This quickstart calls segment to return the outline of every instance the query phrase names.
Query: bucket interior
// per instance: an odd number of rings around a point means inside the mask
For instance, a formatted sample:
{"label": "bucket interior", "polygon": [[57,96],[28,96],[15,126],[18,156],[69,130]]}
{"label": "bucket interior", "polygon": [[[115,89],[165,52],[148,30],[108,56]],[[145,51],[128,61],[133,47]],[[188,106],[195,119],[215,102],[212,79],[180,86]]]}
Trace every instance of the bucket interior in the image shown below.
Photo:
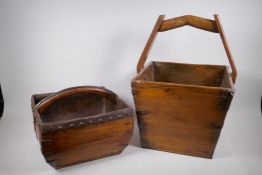
{"label": "bucket interior", "polygon": [[157,62],[153,62],[148,66],[147,66],[143,72],[135,79],[140,80],[148,81],[163,82],[187,85],[204,86],[215,87],[232,88],[230,84],[229,77],[226,66],[208,65],[201,65],[189,64],[177,63]]}
{"label": "bucket interior", "polygon": [[[57,101],[50,106],[44,111],[41,113],[40,117],[43,123],[53,122],[60,121],[64,121],[74,119],[87,117],[105,113],[122,109],[128,107],[121,100],[117,99],[117,103],[115,104],[109,100],[103,97],[96,94],[90,94],[84,93],[82,94],[78,94],[63,98]],[[50,95],[51,94],[49,94],[45,96],[43,95],[37,95],[33,96],[34,98],[34,103],[36,104],[40,102],[41,100]]]}

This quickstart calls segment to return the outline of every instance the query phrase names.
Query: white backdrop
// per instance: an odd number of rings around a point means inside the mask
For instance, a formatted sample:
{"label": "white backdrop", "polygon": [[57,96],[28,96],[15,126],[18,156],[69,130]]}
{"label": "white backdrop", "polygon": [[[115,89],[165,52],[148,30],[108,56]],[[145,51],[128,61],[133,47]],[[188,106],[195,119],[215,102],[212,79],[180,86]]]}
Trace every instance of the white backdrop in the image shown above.
{"label": "white backdrop", "polygon": [[[261,2],[257,1],[218,0],[214,1],[203,0],[195,1],[191,0],[185,1],[172,0],[168,1],[134,1],[115,0],[111,1],[57,0],[0,0],[0,79],[5,101],[5,109],[0,125],[0,174],[75,174],[105,174],[109,175],[124,174],[153,174],[157,175],[162,174],[170,175],[179,174],[262,174],[262,117],[260,111],[260,100],[262,93],[262,58],[262,46]],[[102,85],[114,91],[129,104],[134,107],[131,93],[130,82],[135,75],[136,64],[156,20],[159,14],[165,14],[169,18],[189,14],[200,16],[207,18],[213,18],[214,13],[220,14],[221,20],[238,69],[239,74],[236,85],[236,92],[226,119],[214,156],[213,160],[199,158],[139,148],[139,135],[136,127],[131,143],[122,154],[112,157],[90,162],[56,171],[45,162],[38,145],[33,128],[30,98],[32,94],[57,91],[68,87],[82,85]],[[187,27],[159,34],[148,60],[172,61],[194,63],[221,64],[228,64],[219,35]]]}

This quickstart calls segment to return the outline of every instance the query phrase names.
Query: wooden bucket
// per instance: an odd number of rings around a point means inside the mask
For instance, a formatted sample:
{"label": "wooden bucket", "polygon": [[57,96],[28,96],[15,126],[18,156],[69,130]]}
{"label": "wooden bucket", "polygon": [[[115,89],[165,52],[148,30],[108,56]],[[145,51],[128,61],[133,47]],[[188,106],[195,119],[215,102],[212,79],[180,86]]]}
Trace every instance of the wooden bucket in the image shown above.
{"label": "wooden bucket", "polygon": [[[224,34],[218,15],[214,15],[215,21],[194,16],[183,16],[171,19],[164,20],[164,16],[160,15],[157,21],[137,65],[137,75],[132,81],[132,91],[134,98],[142,147],[171,152],[207,158],[212,158],[222,127],[234,93],[234,84],[237,75],[237,71]],[[162,32],[184,26],[189,25],[204,30],[220,34],[229,61],[231,66],[232,73],[231,74],[227,66],[219,65],[203,65],[163,62],[151,62],[148,66],[144,68],[144,64],[147,58],[149,51],[158,32]]]}
{"label": "wooden bucket", "polygon": [[48,163],[55,168],[60,168],[113,155],[120,154],[128,144],[133,131],[133,124],[132,109],[129,107],[113,92],[101,87],[89,86],[80,86],[82,87],[77,87],[66,89],[57,93],[40,94],[32,96],[32,107],[34,119],[34,123],[36,134],[41,146],[41,150],[47,162]]}
{"label": "wooden bucket", "polygon": [[2,117],[4,106],[4,101],[1,88],[1,84],[0,87],[0,120]]}

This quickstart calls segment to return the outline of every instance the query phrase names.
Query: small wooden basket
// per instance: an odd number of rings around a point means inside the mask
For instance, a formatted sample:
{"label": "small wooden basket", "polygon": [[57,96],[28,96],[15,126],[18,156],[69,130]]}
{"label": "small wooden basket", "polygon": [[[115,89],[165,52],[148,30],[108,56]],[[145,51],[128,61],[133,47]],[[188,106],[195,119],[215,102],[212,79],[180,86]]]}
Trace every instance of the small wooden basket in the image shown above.
{"label": "small wooden basket", "polygon": [[[132,81],[132,90],[134,98],[142,147],[183,154],[208,158],[212,158],[222,127],[234,93],[234,83],[236,79],[237,73],[222,27],[220,23],[218,15],[214,15],[215,21],[194,16],[183,16],[171,19],[165,20],[162,14],[158,19],[137,65],[137,70],[138,74]],[[157,33],[188,25],[204,30],[220,34],[224,46],[233,72],[231,74],[227,66],[217,65],[203,65],[159,62],[153,62],[144,68],[144,64]]]}
{"label": "small wooden basket", "polygon": [[34,123],[36,134],[41,146],[41,150],[47,162],[48,163],[55,168],[60,168],[113,155],[120,154],[128,144],[132,134],[133,128],[133,124],[132,109],[125,104],[122,100],[118,98],[116,94],[102,87],[86,86],[80,86],[82,87],[77,87],[66,89],[57,93],[40,94],[32,96],[32,107],[34,119]]}

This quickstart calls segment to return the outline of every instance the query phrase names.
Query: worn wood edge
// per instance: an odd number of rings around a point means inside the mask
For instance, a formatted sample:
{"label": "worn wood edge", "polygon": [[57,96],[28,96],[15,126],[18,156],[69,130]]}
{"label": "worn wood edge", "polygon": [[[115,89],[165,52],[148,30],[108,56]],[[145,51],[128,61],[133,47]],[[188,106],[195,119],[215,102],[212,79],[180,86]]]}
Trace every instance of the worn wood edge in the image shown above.
{"label": "worn wood edge", "polygon": [[[48,139],[50,135],[52,136],[56,133],[47,133],[43,134],[42,132],[41,138],[39,140],[41,151],[44,157],[46,162],[54,168],[57,169],[64,168],[70,166],[76,165],[77,164],[84,163],[99,159],[104,158],[115,155],[120,154],[128,145],[130,141],[133,134],[134,129],[134,125],[133,118],[131,117],[127,118],[121,118],[121,120],[127,120],[124,122],[128,123],[129,126],[125,125],[129,128],[127,132],[122,133],[121,135],[123,135],[126,137],[126,141],[119,147],[118,151],[111,153],[113,152],[94,158],[96,159],[90,158],[91,159],[80,160],[73,163],[63,164],[61,167],[58,162],[62,159],[61,158],[57,158],[57,154],[63,152],[56,152],[53,147],[54,145],[55,140],[49,139]],[[50,149],[48,152],[43,150],[46,148]],[[114,122],[114,120],[112,120],[108,122]],[[88,124],[87,126],[83,126],[85,127],[89,127]],[[104,124],[108,124],[107,122]],[[104,123],[100,123],[98,124],[102,124]],[[69,128],[72,129],[74,128]],[[48,138],[45,137],[47,136]]]}
{"label": "worn wood edge", "polygon": [[208,64],[202,63],[201,64],[191,63],[177,62],[163,61],[151,61],[154,63],[158,63],[156,64],[160,63],[175,64],[184,65],[199,66],[203,66],[218,67],[222,67],[220,68],[224,67],[228,67],[225,65],[212,64]]}
{"label": "worn wood edge", "polygon": [[37,140],[39,140],[39,137],[37,131],[37,127],[40,131],[41,129],[41,127],[39,127],[40,121],[41,120],[40,116],[35,107],[35,99],[37,95],[40,95],[38,94],[36,95],[32,95],[31,98],[31,108],[33,116],[33,121],[34,129],[36,136]]}
{"label": "worn wood edge", "polygon": [[137,81],[135,80],[142,75],[147,69],[151,64],[154,64],[153,61],[150,61],[148,65],[142,68],[139,73],[136,74],[134,78],[131,79],[131,84],[133,81]]}
{"label": "worn wood edge", "polygon": [[[50,148],[51,147],[54,145],[54,140],[50,140],[46,139],[39,140],[42,154],[43,154],[45,161],[51,166],[56,169],[59,169],[64,168],[82,163],[86,163],[89,162],[103,158],[105,158],[119,154],[125,150],[125,149],[129,144],[133,134],[134,129],[134,125],[133,118],[129,118],[126,122],[128,122],[130,126],[127,132],[123,133],[124,136],[125,134],[126,140],[127,141],[122,144],[121,145],[117,151],[113,152],[94,158],[92,158],[84,160],[80,160],[73,163],[63,164],[61,167],[58,163],[58,161],[62,160],[60,158],[56,158],[57,152],[54,151],[54,149],[55,148],[51,148],[53,151],[49,152],[43,151],[43,148],[46,147]],[[122,120],[125,119],[126,121],[126,118],[122,118]],[[113,122],[115,121],[111,121],[109,122]],[[87,127],[89,126],[84,126]],[[45,145],[48,144],[50,145]],[[101,122],[100,124],[102,124]],[[44,135],[43,137],[45,137]]]}
{"label": "worn wood edge", "polygon": [[[198,88],[196,87],[203,88],[222,90],[229,91],[234,93],[235,90],[233,81],[232,80],[231,74],[228,68],[228,66],[224,65],[205,64],[198,64],[184,63],[178,62],[160,61],[150,61],[148,65],[146,66],[137,74],[135,76],[131,81],[131,85],[133,88],[134,83],[145,83],[143,82],[157,83],[157,84],[159,83],[167,85],[173,85],[189,87]],[[139,80],[138,79],[148,68],[150,65],[159,64],[157,63],[175,64],[183,65],[198,66],[203,66],[218,67],[225,68],[228,73],[229,82],[230,86],[230,88],[220,87],[208,86],[190,85],[174,83],[162,82],[149,81]]]}
{"label": "worn wood edge", "polygon": [[[133,117],[133,109],[124,102],[124,101],[117,97],[117,99],[116,99],[118,103],[122,103],[127,107],[120,109],[100,114],[91,116],[85,116],[81,118],[79,118],[63,121],[59,121],[44,123],[41,118],[40,115],[35,106],[34,99],[36,95],[31,96],[31,103],[33,113],[34,121],[34,125],[38,125],[40,129],[42,134],[48,133],[50,132],[59,131],[71,128],[82,127],[103,122],[111,121],[120,119],[128,117]],[[53,93],[47,93],[47,95],[51,94]],[[40,95],[45,95],[43,94],[37,94]]]}
{"label": "worn wood edge", "polygon": [[[135,123],[131,122],[130,132],[125,133],[125,134],[127,138],[127,142],[124,143],[126,144],[121,144],[121,146],[117,151],[113,152],[103,155],[100,156],[95,158],[96,159],[92,158],[84,160],[80,160],[73,163],[63,164],[62,166],[58,165],[58,160],[59,162],[60,158],[55,158],[57,153],[53,151],[54,152],[50,152],[47,154],[42,150],[44,146],[42,145],[46,143],[49,144],[52,148],[53,142],[53,140],[42,140],[45,142],[41,142],[40,140],[41,151],[46,162],[47,163],[51,166],[56,169],[59,169],[68,167],[73,166],[78,164],[91,162],[99,159],[106,158],[112,156],[117,155],[123,152],[125,149],[129,144],[133,133],[134,128],[134,124]],[[50,155],[51,157],[51,158],[49,157]]]}
{"label": "worn wood edge", "polygon": [[[216,136],[217,138],[215,142],[210,144],[213,147],[212,150],[209,150],[209,154],[208,155],[204,155],[191,153],[186,153],[182,151],[174,151],[167,149],[160,148],[152,146],[151,146],[150,142],[148,142],[144,135],[144,132],[143,132],[145,129],[143,124],[143,118],[144,118],[143,114],[139,113],[137,113],[138,123],[138,127],[140,132],[140,136],[141,146],[144,148],[162,151],[179,154],[190,156],[196,156],[196,157],[212,159],[213,157],[214,152],[216,148],[217,143],[219,140],[222,129],[224,125],[225,119],[225,118],[223,119],[223,123],[221,123],[217,129],[217,126],[214,128],[218,130],[221,132],[218,132]],[[216,95],[214,96],[220,99],[221,99],[221,103],[224,103],[225,101],[223,100],[227,99],[226,102],[224,105],[227,106],[225,107],[227,108],[223,109],[224,113],[224,117],[225,117],[226,117],[229,107],[230,107],[232,98],[233,98],[233,94],[226,91],[222,91],[218,96]],[[137,105],[135,94],[134,96],[135,106]],[[207,94],[202,94],[201,92],[201,95],[205,95]],[[147,113],[147,111],[143,111],[146,113]],[[142,112],[140,111],[135,111],[138,112]]]}
{"label": "worn wood edge", "polygon": [[234,91],[235,91],[234,83],[232,77],[231,72],[230,74],[230,70],[228,66],[226,66],[226,71],[229,83],[229,84]]}

